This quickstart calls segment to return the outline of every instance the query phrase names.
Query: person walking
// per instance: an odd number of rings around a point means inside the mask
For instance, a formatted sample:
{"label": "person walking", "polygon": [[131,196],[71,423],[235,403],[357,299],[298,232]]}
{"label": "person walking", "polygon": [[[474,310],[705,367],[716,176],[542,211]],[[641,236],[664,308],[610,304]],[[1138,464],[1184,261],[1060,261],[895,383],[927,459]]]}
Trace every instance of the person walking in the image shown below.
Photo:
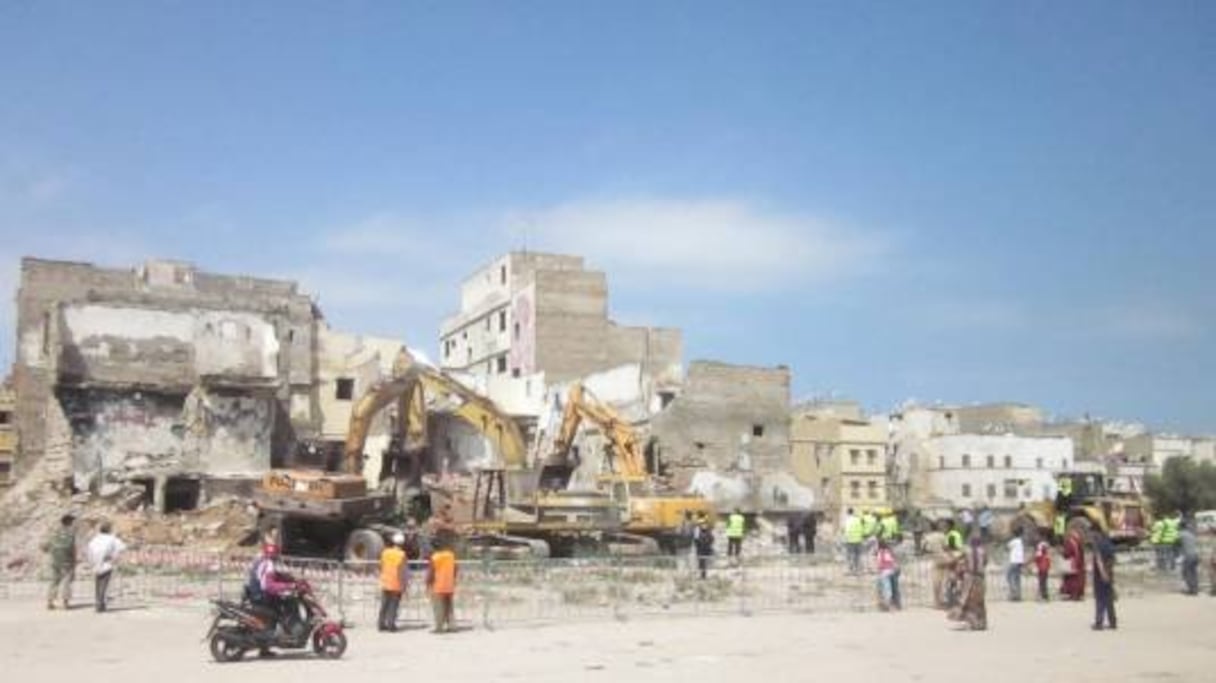
{"label": "person walking", "polygon": [[986,544],[990,543],[992,539],[991,530],[994,520],[994,512],[985,504],[978,514],[977,519],[981,534],[982,542]]}
{"label": "person walking", "polygon": [[737,559],[741,556],[742,546],[746,528],[746,520],[743,514],[739,508],[735,508],[728,518],[726,532],[728,543],[728,557]]}
{"label": "person walking", "polygon": [[1067,562],[1062,580],[1061,593],[1065,600],[1079,601],[1084,598],[1086,578],[1086,572],[1084,542],[1079,529],[1075,526],[1067,531],[1064,541],[1062,552],[1064,558]]}
{"label": "person walking", "polygon": [[791,513],[786,518],[787,546],[789,554],[800,554],[802,550],[800,539],[802,527],[802,522],[798,513]]}
{"label": "person walking", "polygon": [[107,597],[108,589],[118,557],[127,547],[117,536],[112,533],[112,524],[108,521],[103,521],[99,526],[99,531],[89,542],[86,550],[88,559],[94,575],[95,597],[95,609],[98,613],[107,611]]}
{"label": "person walking", "polygon": [[851,573],[856,574],[860,572],[860,561],[862,544],[864,539],[864,533],[861,520],[854,513],[853,508],[848,508],[844,526],[844,532],[848,568]]}
{"label": "person walking", "polygon": [[1113,544],[1107,536],[1099,529],[1094,529],[1092,533],[1092,549],[1093,555],[1092,564],[1095,605],[1095,618],[1092,630],[1117,629],[1117,620],[1115,608],[1116,595],[1114,573],[1115,552]]}
{"label": "person walking", "polygon": [[1048,586],[1049,584],[1049,575],[1051,567],[1051,548],[1046,539],[1040,538],[1035,548],[1034,561],[1037,572],[1038,582],[1038,599],[1041,601],[1049,601],[1049,596]]}
{"label": "person walking", "polygon": [[51,579],[47,596],[47,607],[50,611],[56,608],[55,601],[58,596],[62,608],[66,610],[69,606],[77,556],[75,528],[75,516],[70,513],[61,516],[59,524],[50,537],[43,545],[43,550],[48,553],[50,561]]}
{"label": "person walking", "polygon": [[454,597],[458,572],[455,554],[450,548],[448,538],[437,539],[435,544],[436,550],[431,556],[428,569],[427,582],[431,595],[435,624],[433,633],[444,633],[453,631],[454,621]]}
{"label": "person walking", "polygon": [[1019,602],[1022,598],[1021,582],[1025,561],[1025,548],[1020,528],[1007,543],[1007,561],[1006,576],[1009,600],[1013,602]]}
{"label": "person walking", "polygon": [[708,568],[714,554],[714,535],[708,519],[703,518],[697,529],[694,539],[694,547],[700,579],[706,579]]}
{"label": "person walking", "polygon": [[380,557],[380,571],[381,603],[378,622],[378,630],[382,632],[396,632],[400,604],[407,584],[408,572],[408,557],[404,548],[406,540],[404,533],[396,532],[391,540],[391,545],[383,550]]}
{"label": "person walking", "polygon": [[1181,557],[1181,571],[1184,584],[1184,593],[1196,597],[1199,593],[1199,581],[1198,570],[1200,562],[1200,557],[1198,545],[1198,539],[1192,528],[1193,524],[1189,521],[1182,524],[1180,529],[1178,546]]}
{"label": "person walking", "polygon": [[986,609],[986,575],[987,553],[977,528],[969,537],[969,549],[959,565],[962,583],[960,604],[948,614],[951,620],[964,622],[970,630],[987,630]]}

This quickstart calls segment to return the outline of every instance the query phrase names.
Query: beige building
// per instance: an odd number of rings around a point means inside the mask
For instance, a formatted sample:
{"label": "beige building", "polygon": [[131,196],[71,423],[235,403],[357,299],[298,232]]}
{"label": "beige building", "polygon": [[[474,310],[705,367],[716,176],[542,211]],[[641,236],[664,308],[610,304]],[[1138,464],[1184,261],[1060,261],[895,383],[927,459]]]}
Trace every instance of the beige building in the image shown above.
{"label": "beige building", "polygon": [[17,448],[17,436],[14,417],[15,395],[10,384],[6,383],[0,384],[0,486],[12,483],[13,470]]}
{"label": "beige building", "polygon": [[609,319],[607,280],[605,272],[586,269],[583,257],[522,251],[514,251],[502,256],[475,272],[461,284],[460,310],[442,323],[439,342],[439,364],[444,370],[464,372],[475,377],[525,378],[542,373],[547,382],[560,383],[630,363],[640,363],[645,374],[655,376],[677,371],[682,358],[682,337],[678,329],[620,326]]}
{"label": "beige building", "polygon": [[795,475],[800,482],[810,487],[829,515],[839,514],[848,508],[878,507],[890,504],[886,453],[889,427],[882,420],[856,419],[818,411],[812,408],[799,411],[792,416],[790,426],[791,457]]}

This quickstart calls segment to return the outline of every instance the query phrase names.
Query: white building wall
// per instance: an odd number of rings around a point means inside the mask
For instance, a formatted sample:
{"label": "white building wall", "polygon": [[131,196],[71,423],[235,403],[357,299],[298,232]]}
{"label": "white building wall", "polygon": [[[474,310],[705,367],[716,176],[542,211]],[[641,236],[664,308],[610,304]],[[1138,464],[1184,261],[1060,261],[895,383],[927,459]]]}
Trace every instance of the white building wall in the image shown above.
{"label": "white building wall", "polygon": [[1071,440],[1065,437],[1021,437],[1009,434],[995,435],[956,434],[934,437],[924,442],[929,493],[937,498],[949,501],[957,506],[987,505],[994,508],[1015,509],[1021,503],[1053,498],[1056,492],[1055,474],[1072,467],[1073,448]]}

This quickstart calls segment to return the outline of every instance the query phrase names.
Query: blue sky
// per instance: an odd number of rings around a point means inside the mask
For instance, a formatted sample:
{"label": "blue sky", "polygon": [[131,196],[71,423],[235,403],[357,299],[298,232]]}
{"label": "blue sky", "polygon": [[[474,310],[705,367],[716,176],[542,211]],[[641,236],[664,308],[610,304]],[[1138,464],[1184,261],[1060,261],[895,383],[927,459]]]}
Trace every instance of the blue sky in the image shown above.
{"label": "blue sky", "polygon": [[[126,266],[153,255],[189,259],[209,270],[299,278],[337,327],[399,337],[432,351],[439,318],[455,309],[459,279],[499,252],[518,247],[574,251],[609,272],[613,314],[623,322],[681,326],[687,357],[792,367],[795,398],[834,392],[884,410],[906,399],[957,402],[1016,400],[1041,404],[1053,413],[1143,420],[1162,429],[1216,433],[1216,282],[1211,267],[1216,249],[1216,6],[1205,2],[661,2],[69,2],[5,0],[0,11],[0,286],[12,292],[23,253]],[[13,311],[9,301],[0,317],[0,361],[11,361]]]}

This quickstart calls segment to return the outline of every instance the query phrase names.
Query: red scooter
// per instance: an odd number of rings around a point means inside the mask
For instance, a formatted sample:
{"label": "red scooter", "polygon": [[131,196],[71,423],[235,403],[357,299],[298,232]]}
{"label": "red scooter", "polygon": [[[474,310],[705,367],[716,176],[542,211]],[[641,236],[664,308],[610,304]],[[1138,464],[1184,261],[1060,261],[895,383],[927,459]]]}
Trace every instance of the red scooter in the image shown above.
{"label": "red scooter", "polygon": [[339,659],[346,650],[347,640],[341,623],[330,619],[316,598],[311,586],[307,581],[297,581],[292,594],[282,598],[278,609],[245,601],[239,603],[214,599],[215,617],[205,639],[209,640],[210,652],[217,662],[236,662],[251,650],[265,652],[271,649],[305,649],[309,647],[320,657],[328,659]]}

